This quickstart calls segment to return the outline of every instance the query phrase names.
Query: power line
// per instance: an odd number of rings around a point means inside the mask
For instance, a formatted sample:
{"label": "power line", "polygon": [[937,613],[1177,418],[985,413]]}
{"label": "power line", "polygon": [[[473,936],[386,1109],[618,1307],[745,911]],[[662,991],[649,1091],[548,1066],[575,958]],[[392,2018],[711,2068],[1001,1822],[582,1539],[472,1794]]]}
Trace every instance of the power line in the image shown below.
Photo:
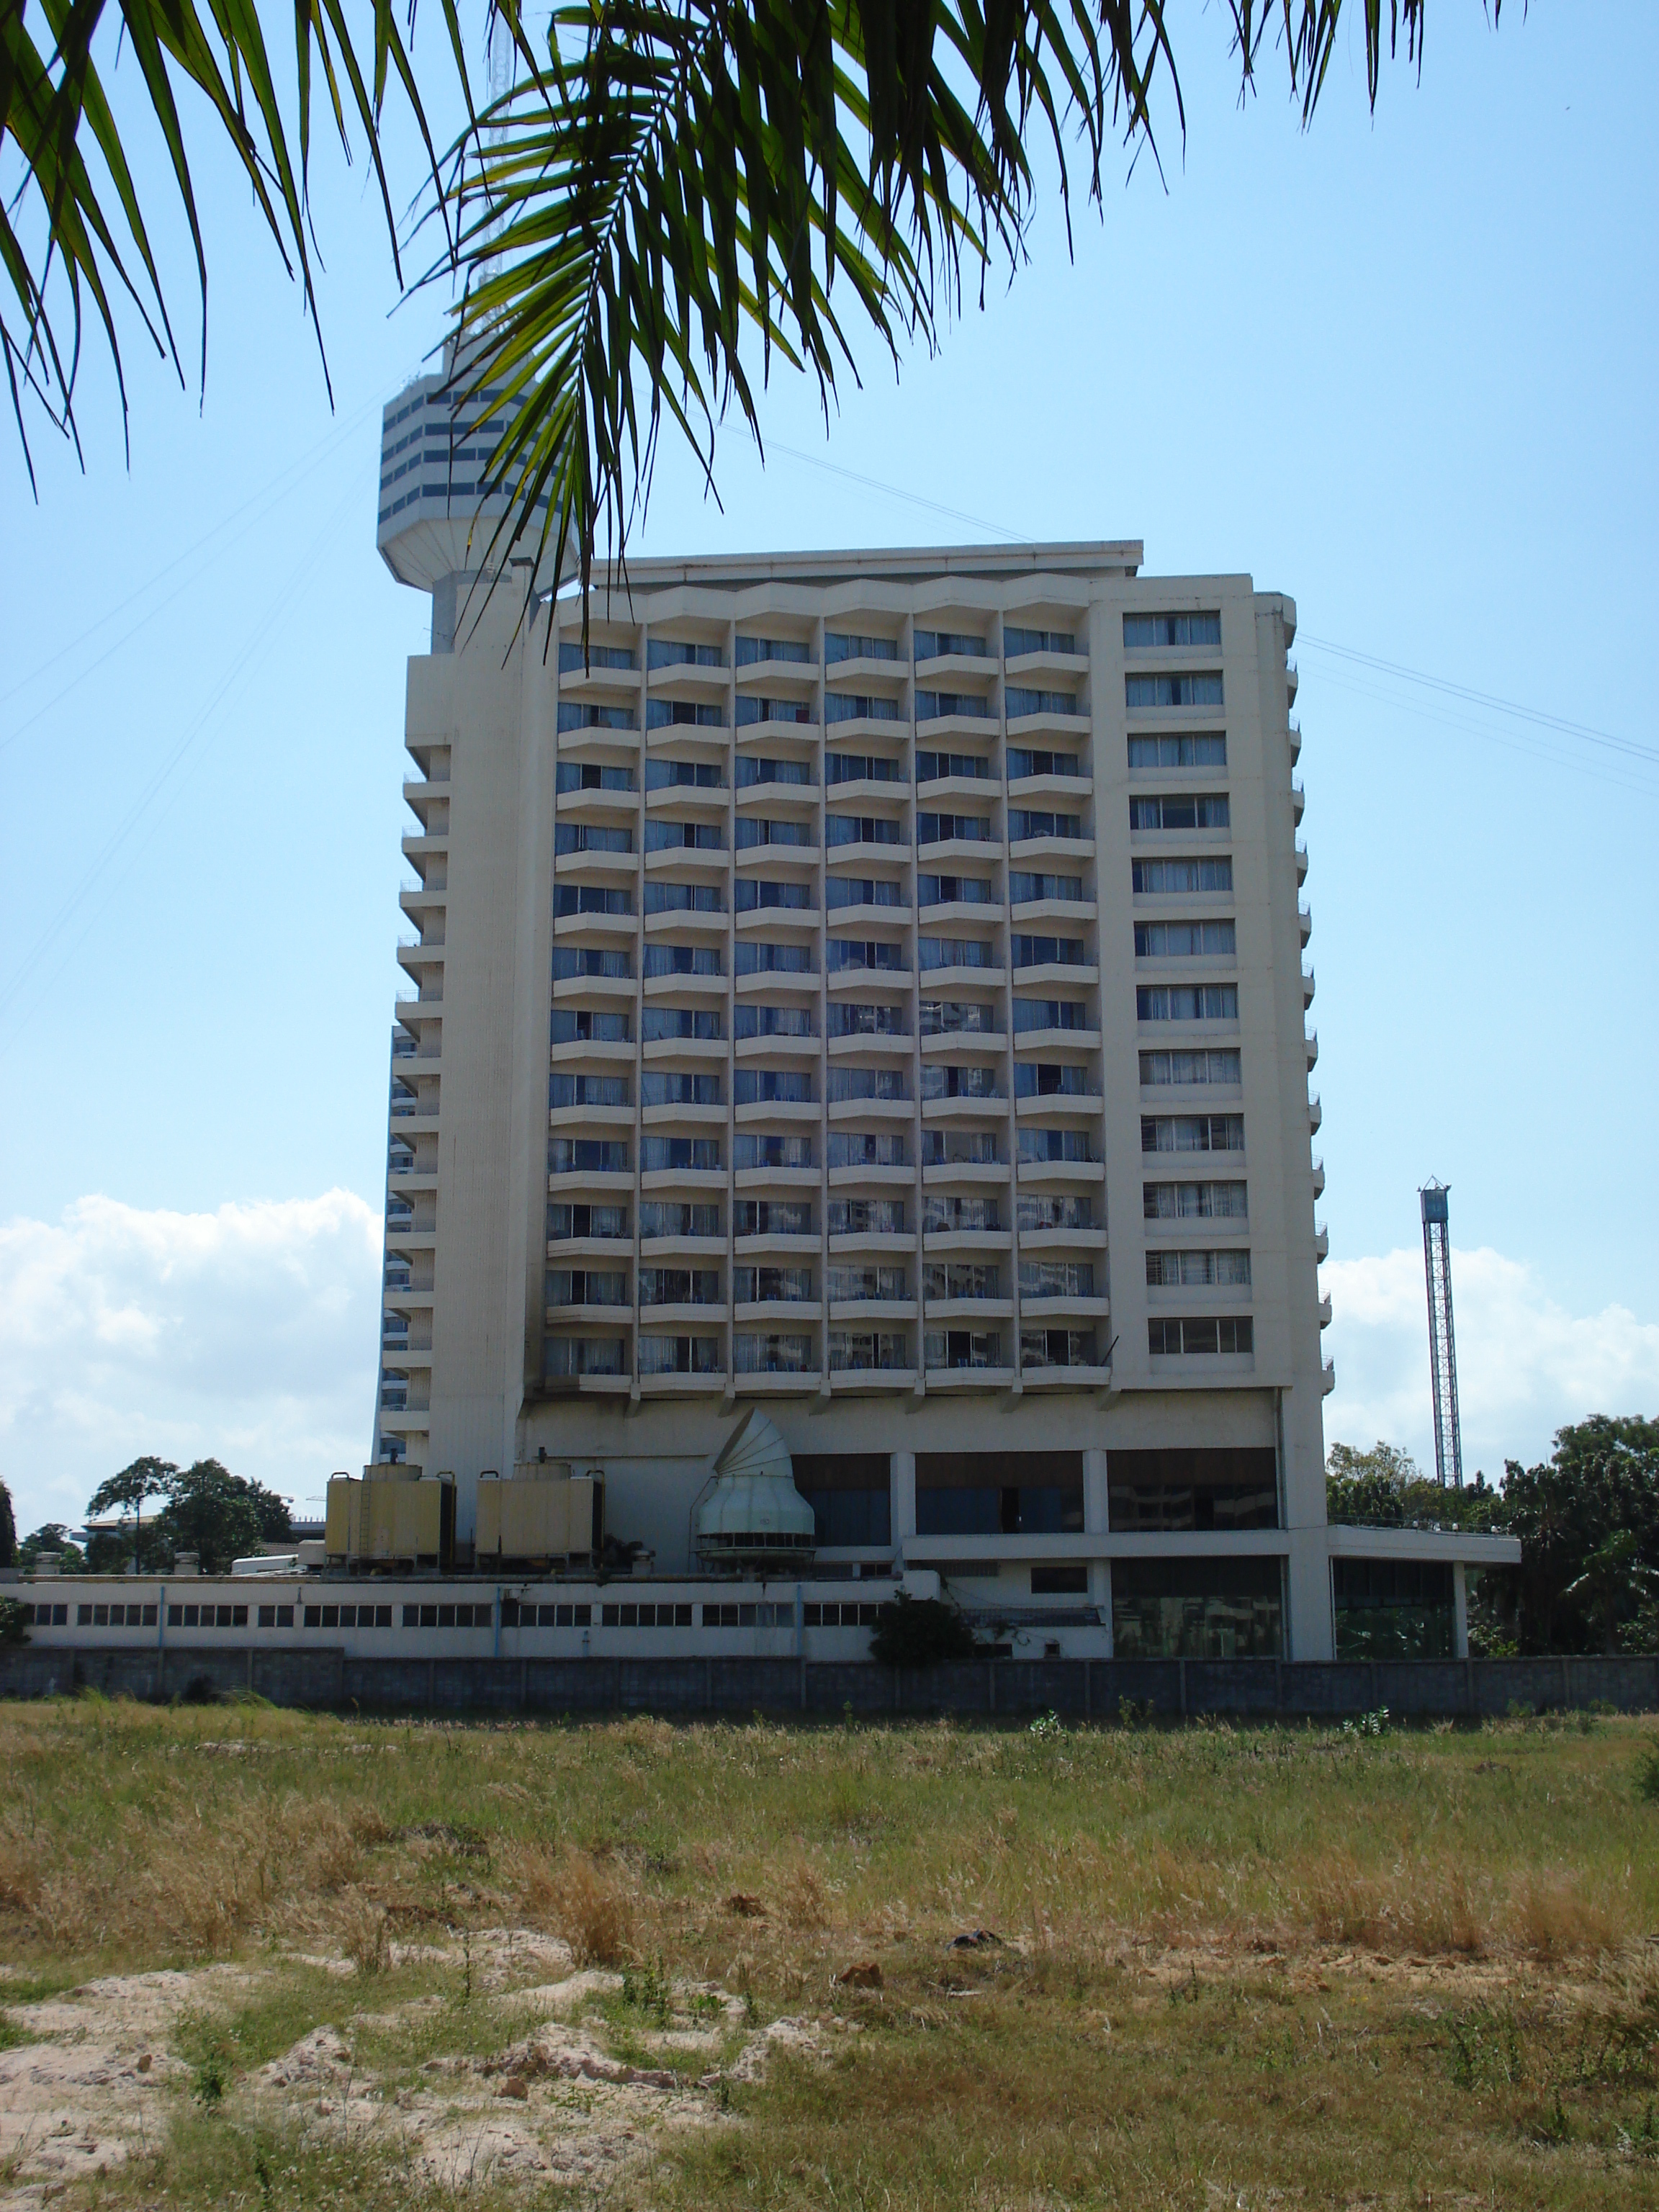
{"label": "power line", "polygon": [[[351,505],[362,494],[365,472],[357,472],[345,496],[270,605],[262,621],[234,658],[217,686],[188,729],[137,797],[88,872],[64,902],[0,994],[0,1014],[7,1013],[115,860],[118,853],[249,670],[330,544],[344,523]],[[78,949],[108,904],[107,899],[91,915],[52,972],[53,979]],[[33,1006],[9,1025],[14,1038],[43,1000],[38,996]],[[148,834],[152,833],[162,817],[159,814],[149,823]],[[168,794],[168,803],[177,799],[179,786]]]}
{"label": "power line", "polygon": [[1429,688],[1490,711],[1516,717],[1548,730],[1602,746],[1648,764],[1659,766],[1659,749],[1512,701],[1509,701],[1448,679],[1299,631],[1297,647],[1306,646],[1389,676]]}
{"label": "power line", "polygon": [[1009,541],[1027,544],[1034,542],[1024,534],[998,523],[949,507],[881,480],[849,469],[773,439],[769,448],[819,470],[945,517],[984,530]]}

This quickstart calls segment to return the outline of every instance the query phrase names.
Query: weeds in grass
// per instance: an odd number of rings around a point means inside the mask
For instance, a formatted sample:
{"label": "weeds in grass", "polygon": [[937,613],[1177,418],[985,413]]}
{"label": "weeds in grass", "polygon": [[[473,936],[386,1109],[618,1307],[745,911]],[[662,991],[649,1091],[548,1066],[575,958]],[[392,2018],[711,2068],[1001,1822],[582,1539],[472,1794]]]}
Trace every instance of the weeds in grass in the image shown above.
{"label": "weeds in grass", "polygon": [[1350,1738],[1380,1738],[1388,1733],[1390,1717],[1389,1709],[1385,1706],[1343,1720],[1341,1726],[1342,1735]]}
{"label": "weeds in grass", "polygon": [[1659,1744],[1648,1749],[1637,1764],[1634,1773],[1635,1790],[1638,1800],[1645,1804],[1659,1805]]}
{"label": "weeds in grass", "polygon": [[617,1966],[633,1955],[637,1923],[636,1902],[617,1877],[587,1854],[570,1848],[538,1878],[537,1894],[549,1925],[566,1942],[577,1966]]}

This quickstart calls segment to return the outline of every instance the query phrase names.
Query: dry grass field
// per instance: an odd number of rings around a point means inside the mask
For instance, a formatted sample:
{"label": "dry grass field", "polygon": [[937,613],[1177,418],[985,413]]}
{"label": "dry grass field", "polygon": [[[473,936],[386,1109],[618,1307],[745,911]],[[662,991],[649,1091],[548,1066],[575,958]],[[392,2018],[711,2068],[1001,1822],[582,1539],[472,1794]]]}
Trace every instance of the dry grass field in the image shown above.
{"label": "dry grass field", "polygon": [[368,1723],[237,1705],[163,1711],[86,1698],[0,1710],[0,2205],[270,2212],[327,2207],[906,2208],[1049,2212],[1073,2205],[1652,2207],[1659,2194],[1659,1732],[1653,1722],[1509,1720],[1474,1729],[971,1727]]}

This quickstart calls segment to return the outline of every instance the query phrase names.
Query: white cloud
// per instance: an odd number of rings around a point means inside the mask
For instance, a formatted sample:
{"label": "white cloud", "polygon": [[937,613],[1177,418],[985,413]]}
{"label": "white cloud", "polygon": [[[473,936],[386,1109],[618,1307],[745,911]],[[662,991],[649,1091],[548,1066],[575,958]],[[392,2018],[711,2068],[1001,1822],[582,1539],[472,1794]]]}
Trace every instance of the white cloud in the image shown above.
{"label": "white cloud", "polygon": [[77,1522],[99,1481],[142,1452],[181,1462],[208,1455],[299,1501],[319,1497],[329,1471],[362,1463],[371,1426],[379,1304],[380,1218],[356,1194],[337,1188],[313,1199],[224,1206],[210,1214],[140,1210],[99,1195],[76,1200],[56,1224],[20,1217],[0,1227],[0,1464],[14,1495],[20,1534],[49,1519]]}
{"label": "white cloud", "polygon": [[[1659,1323],[1640,1322],[1626,1308],[1612,1304],[1595,1316],[1575,1316],[1552,1298],[1534,1269],[1488,1248],[1453,1253],[1454,1318],[1464,1468],[1499,1477],[1506,1457],[1531,1463],[1547,1455],[1554,1429],[1592,1413],[1651,1414],[1659,1410]],[[1327,1262],[1321,1274],[1334,1310],[1325,1346],[1337,1364],[1338,1389],[1325,1403],[1325,1438],[1366,1446],[1379,1437],[1408,1447],[1426,1473],[1433,1468],[1425,1287],[1421,1249],[1405,1249],[1381,1256]]]}

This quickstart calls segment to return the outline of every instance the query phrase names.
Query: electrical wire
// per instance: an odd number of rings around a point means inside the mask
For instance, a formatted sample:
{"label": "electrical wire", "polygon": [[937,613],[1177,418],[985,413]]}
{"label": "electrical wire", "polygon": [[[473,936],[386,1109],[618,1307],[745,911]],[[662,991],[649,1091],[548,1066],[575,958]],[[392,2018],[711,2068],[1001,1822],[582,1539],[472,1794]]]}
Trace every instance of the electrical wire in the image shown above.
{"label": "electrical wire", "polygon": [[[360,469],[352,477],[348,491],[268,607],[264,618],[234,656],[216,686],[180,739],[137,794],[98,856],[0,993],[0,1017],[9,1013],[21,993],[104,878],[155,802],[166,793],[166,802],[149,821],[129,861],[154,833],[183,787],[172,780],[272,639],[278,624],[341,529],[364,489],[367,472]],[[47,983],[54,981],[109,905],[107,898],[92,912],[52,972]],[[9,1036],[14,1038],[47,997],[43,990],[25,1012],[7,1024]],[[110,898],[120,886],[118,881],[110,887]]]}
{"label": "electrical wire", "polygon": [[[331,434],[205,532],[125,599],[0,696],[0,706],[15,698],[143,598],[182,564],[191,562],[238,520],[243,523],[225,543],[234,545],[264,520],[356,434],[364,419],[384,402],[373,398]],[[189,569],[178,584],[100,654],[82,665],[68,683],[0,739],[1,753],[47,715],[78,685],[107,661],[161,612],[182,596],[197,579]]]}

